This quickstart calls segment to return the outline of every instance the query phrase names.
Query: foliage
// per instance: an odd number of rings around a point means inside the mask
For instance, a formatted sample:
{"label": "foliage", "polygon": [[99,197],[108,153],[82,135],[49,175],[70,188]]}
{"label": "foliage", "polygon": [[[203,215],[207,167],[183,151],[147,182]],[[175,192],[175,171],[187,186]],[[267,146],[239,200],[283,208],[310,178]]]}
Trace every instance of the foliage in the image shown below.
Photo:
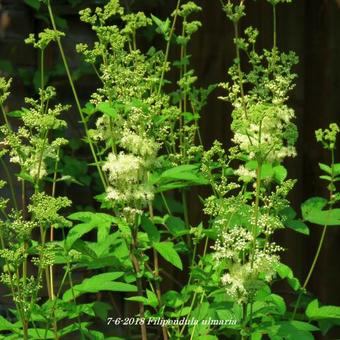
{"label": "foliage", "polygon": [[[1,127],[1,161],[8,181],[0,181],[0,188],[9,187],[13,197],[0,199],[0,254],[2,270],[0,281],[7,288],[13,304],[6,317],[0,316],[0,339],[59,339],[74,336],[83,339],[113,339],[130,338],[124,322],[131,327],[132,336],[178,339],[266,339],[313,339],[318,332],[325,334],[335,325],[339,325],[340,307],[322,305],[307,293],[307,287],[324,242],[327,229],[340,225],[339,195],[336,185],[340,177],[340,166],[335,160],[336,139],[340,128],[335,124],[316,132],[316,139],[330,154],[330,165],[320,163],[321,179],[326,181],[330,197],[312,197],[301,204],[301,218],[290,205],[288,196],[297,181],[290,179],[283,163],[286,157],[296,157],[295,143],[298,137],[294,110],[288,105],[289,91],[293,89],[296,76],[292,70],[298,58],[293,52],[280,52],[276,34],[276,8],[282,0],[267,0],[274,13],[273,46],[259,51],[256,41],[260,33],[253,26],[240,33],[240,21],[246,15],[244,2],[223,1],[222,7],[233,26],[236,59],[228,71],[228,80],[219,85],[226,93],[221,99],[231,103],[233,146],[228,150],[217,140],[209,150],[204,147],[199,130],[199,121],[208,97],[216,86],[198,89],[196,75],[190,64],[189,43],[202,25],[196,15],[203,9],[193,1],[179,2],[170,17],[165,19],[139,12],[129,12],[116,0],[111,0],[101,7],[80,10],[80,19],[91,27],[96,38],[93,47],[81,42],[76,47],[85,62],[97,75],[100,85],[85,104],[81,104],[62,44],[64,33],[58,30],[61,21],[55,18],[51,1],[24,1],[35,10],[47,8],[49,26],[36,37],[32,34],[25,40],[40,52],[39,88],[37,97],[26,99],[26,107],[7,113],[4,104],[10,94],[11,80],[0,79],[0,102],[4,123]],[[56,89],[47,85],[44,58],[47,49],[52,43],[57,45],[83,127],[84,137],[92,159],[88,160],[65,154],[65,147],[69,142],[76,152],[79,142],[60,137],[68,125],[61,115],[71,110],[69,105],[56,104]],[[276,231],[288,228],[309,235],[309,225],[323,225],[320,242],[306,279],[301,283],[289,267],[281,262],[280,255],[286,250],[274,241]],[[57,195],[63,184],[73,183],[89,187],[92,180],[96,183],[95,203],[88,209],[77,209],[67,197]],[[196,195],[194,199],[201,204],[206,218],[198,225],[191,225],[187,193],[195,186],[205,186],[209,194],[203,197]],[[146,52],[139,47],[139,35],[150,28],[159,34],[166,47],[159,50],[152,46]],[[285,279],[296,299],[292,306],[273,289],[273,282]],[[123,315],[117,304],[120,298],[139,309],[135,316]],[[20,203],[13,188],[18,182],[21,188]],[[167,73],[175,69],[180,78],[171,80]],[[170,48],[179,55],[179,60],[170,60]],[[14,174],[7,168],[12,162],[18,172]],[[167,280],[177,289],[168,289]],[[68,1],[74,6],[81,1]]]}

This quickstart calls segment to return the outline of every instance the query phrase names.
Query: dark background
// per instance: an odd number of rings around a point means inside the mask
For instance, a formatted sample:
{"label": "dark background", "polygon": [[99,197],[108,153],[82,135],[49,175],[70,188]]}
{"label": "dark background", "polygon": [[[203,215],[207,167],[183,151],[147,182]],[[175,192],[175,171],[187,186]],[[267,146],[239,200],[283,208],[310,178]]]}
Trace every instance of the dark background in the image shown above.
{"label": "dark background", "polygon": [[[325,184],[318,179],[319,173],[318,162],[329,162],[328,156],[315,141],[314,130],[328,126],[330,122],[340,122],[340,0],[296,0],[291,4],[279,4],[278,9],[278,38],[280,50],[294,50],[298,55],[301,61],[294,71],[298,74],[297,85],[291,96],[290,104],[296,111],[300,135],[297,147],[298,157],[287,162],[291,178],[298,178],[298,183],[290,198],[298,212],[300,202],[312,196],[327,196]],[[25,4],[23,0],[2,0],[0,12],[0,68],[3,74],[14,74],[20,69],[28,70],[25,83],[18,76],[14,79],[12,98],[9,104],[11,110],[19,108],[25,96],[34,94],[34,89],[31,84],[38,62],[36,51],[22,42],[29,32],[38,32],[44,26],[43,15],[37,18],[37,12]],[[204,86],[225,81],[228,69],[234,57],[234,49],[232,44],[233,30],[222,11],[219,0],[196,1],[204,8],[200,18],[204,25],[190,44],[193,65],[199,77],[199,84]],[[329,228],[326,236],[326,241],[308,289],[319,298],[322,303],[340,305],[340,234],[337,227]],[[283,256],[285,262],[294,268],[296,276],[304,280],[316,250],[321,231],[321,226],[311,226],[311,236],[309,237],[287,230],[279,235],[280,242],[287,250]],[[230,146],[230,109],[227,104],[216,99],[221,93],[216,91],[211,95],[201,121],[203,139],[207,148],[216,138]],[[100,1],[84,1],[78,7],[73,8],[63,1],[54,1],[56,13],[68,22],[67,37],[63,41],[72,66],[77,68],[78,60],[74,48],[76,42],[91,41],[91,35],[87,27],[79,22],[77,12],[87,4],[93,4]],[[271,6],[265,1],[250,1],[245,1],[247,8],[247,16],[242,22],[243,26],[251,25],[260,29],[259,47],[271,47],[272,25]],[[152,12],[161,18],[165,18],[175,7],[175,0],[162,1],[158,0],[124,2],[130,7]],[[54,74],[53,81],[59,90],[61,100],[72,102],[68,85],[61,71]],[[77,87],[84,100],[94,85],[91,76],[85,74],[77,82]],[[59,58],[57,50],[50,50],[47,59],[47,66],[51,68]],[[193,221],[198,220],[202,213],[196,206],[194,202],[190,202]],[[81,135],[77,125],[78,118],[75,113],[73,125],[74,130]],[[340,161],[339,151],[336,160]]]}

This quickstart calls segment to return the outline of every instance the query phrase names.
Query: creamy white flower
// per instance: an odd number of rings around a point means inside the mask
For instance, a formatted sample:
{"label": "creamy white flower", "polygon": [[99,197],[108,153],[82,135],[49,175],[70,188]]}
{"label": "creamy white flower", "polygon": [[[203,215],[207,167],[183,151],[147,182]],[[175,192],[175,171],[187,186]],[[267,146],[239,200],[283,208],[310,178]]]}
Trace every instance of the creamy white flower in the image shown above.
{"label": "creamy white flower", "polygon": [[235,174],[240,177],[245,177],[256,178],[256,172],[254,170],[250,170],[244,167],[246,166],[242,165],[238,168],[238,169],[234,171],[234,175]]}
{"label": "creamy white flower", "polygon": [[107,160],[104,165],[103,168],[104,171],[108,172],[110,182],[124,181],[125,182],[137,182],[139,178],[139,174],[140,174],[143,168],[143,162],[141,158],[130,154],[126,154],[122,152],[122,153],[116,155],[112,153],[109,154]]}
{"label": "creamy white flower", "polygon": [[124,131],[123,135],[120,141],[120,145],[127,150],[132,153],[136,155],[138,155],[144,158],[146,157],[150,157],[154,158],[156,155],[159,148],[158,144],[153,140],[149,138],[147,138],[137,135],[137,134],[130,131]]}

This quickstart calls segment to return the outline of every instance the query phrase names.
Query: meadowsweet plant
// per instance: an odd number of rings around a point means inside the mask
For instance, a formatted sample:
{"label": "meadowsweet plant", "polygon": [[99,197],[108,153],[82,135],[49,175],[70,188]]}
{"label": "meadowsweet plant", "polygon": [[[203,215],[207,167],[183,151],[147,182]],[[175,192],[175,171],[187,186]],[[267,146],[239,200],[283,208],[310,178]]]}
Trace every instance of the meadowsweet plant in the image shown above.
{"label": "meadowsweet plant", "polygon": [[[50,107],[49,103],[55,95],[55,91],[52,87],[40,88],[39,99],[26,98],[27,107],[10,113],[5,112],[3,103],[8,96],[10,81],[1,80],[2,92],[1,104],[5,124],[0,127],[4,149],[1,154],[2,162],[8,176],[8,182],[12,190],[12,201],[1,199],[1,210],[3,217],[1,224],[1,246],[0,255],[4,264],[1,279],[2,284],[8,287],[17,310],[12,312],[21,322],[15,326],[7,322],[2,330],[14,332],[12,338],[19,337],[27,339],[36,333],[42,335],[45,328],[38,329],[31,324],[42,287],[47,287],[49,300],[54,298],[53,266],[57,250],[53,238],[53,228],[64,227],[70,224],[59,212],[63,208],[70,206],[71,202],[65,197],[55,197],[55,187],[57,178],[56,165],[59,160],[59,152],[61,147],[67,143],[66,139],[52,136],[53,131],[66,127],[66,122],[58,117],[67,107],[58,104],[54,107]],[[21,203],[17,202],[17,197],[14,193],[13,185],[14,181],[11,177],[6,164],[7,160],[10,165],[15,163],[17,170],[16,178],[21,188]],[[48,178],[53,182],[52,194],[46,192],[45,183]],[[19,120],[19,124],[10,122],[8,116]],[[51,330],[46,329],[47,334],[51,335]],[[3,181],[2,188],[6,185]]]}
{"label": "meadowsweet plant", "polygon": [[[35,8],[46,7],[50,26],[37,35],[30,34],[25,41],[39,52],[40,89],[34,98],[26,99],[25,107],[8,113],[5,103],[10,93],[11,81],[0,77],[0,104],[4,124],[0,127],[1,141],[0,157],[5,176],[0,182],[0,190],[8,186],[10,195],[0,198],[0,254],[2,270],[0,281],[8,293],[10,306],[6,316],[0,316],[0,339],[17,339],[162,339],[312,339],[317,332],[325,334],[340,321],[340,307],[322,306],[307,290],[329,227],[340,225],[339,198],[336,185],[340,175],[339,163],[335,160],[336,140],[340,128],[335,124],[316,132],[317,141],[330,153],[330,165],[320,163],[321,179],[327,182],[329,198],[312,197],[301,205],[301,219],[290,205],[288,195],[293,192],[296,181],[290,178],[283,162],[288,158],[297,156],[295,145],[298,135],[294,111],[289,105],[289,95],[296,77],[292,68],[299,60],[293,52],[280,52],[276,30],[276,9],[283,0],[266,0],[273,13],[273,45],[260,50],[257,43],[260,32],[252,26],[242,30],[240,23],[246,12],[245,1],[221,1],[222,8],[234,30],[235,59],[228,71],[225,82],[218,85],[225,93],[220,99],[231,104],[232,147],[226,149],[226,141],[215,141],[211,148],[206,148],[200,135],[199,121],[208,97],[217,86],[197,87],[197,77],[191,66],[190,41],[202,26],[199,17],[202,10],[199,2],[178,0],[168,19],[129,10],[117,0],[109,0],[101,7],[86,8],[80,11],[80,20],[91,27],[96,39],[92,45],[79,42],[75,49],[98,79],[97,88],[82,104],[63,46],[64,33],[58,30],[53,0],[29,1]],[[72,154],[75,164],[85,164],[82,174],[94,179],[93,206],[79,209],[65,196],[57,194],[71,182],[83,184],[78,178],[71,179],[65,168],[67,139],[59,136],[66,135],[68,115],[74,114],[70,105],[59,104],[55,88],[47,84],[45,53],[52,43],[58,48],[83,129],[83,137],[91,158],[87,164],[80,155]],[[323,226],[320,241],[306,278],[300,283],[289,267],[281,262],[281,256],[286,250],[274,239],[278,230],[289,228],[304,234],[310,233],[306,222]],[[151,30],[158,34],[163,45],[158,48],[141,44],[143,34]],[[202,206],[203,222],[193,225],[190,214],[191,199]],[[279,280],[286,280],[291,289],[290,300],[278,293],[272,284]],[[187,195],[194,186],[205,186],[207,195]]]}

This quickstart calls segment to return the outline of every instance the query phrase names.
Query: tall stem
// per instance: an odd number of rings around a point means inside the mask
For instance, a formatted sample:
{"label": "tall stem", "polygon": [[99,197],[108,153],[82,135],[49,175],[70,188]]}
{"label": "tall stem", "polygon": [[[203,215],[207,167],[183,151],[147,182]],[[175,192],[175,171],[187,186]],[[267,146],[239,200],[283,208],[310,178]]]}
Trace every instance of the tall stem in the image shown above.
{"label": "tall stem", "polygon": [[[105,179],[95,151],[93,143],[89,134],[87,123],[83,114],[79,98],[74,84],[70,70],[64,51],[60,38],[57,34],[57,38],[56,38],[58,46],[63,62],[67,75],[74,97],[76,104],[85,132],[90,149],[100,177],[102,183],[104,188],[108,187],[107,186]],[[56,26],[52,9],[50,0],[48,0],[47,3],[48,10],[52,26],[54,31],[57,32]]]}
{"label": "tall stem", "polygon": [[[136,281],[137,285],[138,295],[139,296],[143,297],[143,284],[140,275],[141,270],[140,269],[140,265],[138,259],[136,255],[136,251],[138,250],[138,227],[134,225],[132,228],[131,235],[132,239],[130,255],[132,263],[133,264],[136,275]],[[145,323],[141,323],[141,330],[142,340],[147,340],[147,332]],[[138,303],[139,307],[139,318],[144,319],[145,312],[144,308],[144,304],[141,302]]]}
{"label": "tall stem", "polygon": [[[155,248],[153,248],[154,268],[155,283],[156,289],[156,293],[159,307],[161,307],[161,290],[160,283],[159,264],[159,260],[158,253]],[[168,337],[167,326],[163,325],[162,328],[163,338],[164,340],[168,340]],[[149,212],[151,220],[152,220],[154,216],[153,207],[151,203],[149,203]]]}
{"label": "tall stem", "polygon": [[14,185],[12,179],[12,178],[8,169],[7,165],[3,160],[1,156],[0,158],[0,162],[5,172],[6,176],[9,186],[13,203],[15,209],[18,210],[17,199],[15,194]]}
{"label": "tall stem", "polygon": [[276,5],[273,5],[273,44],[274,50],[277,46],[277,18],[276,9]]}
{"label": "tall stem", "polygon": [[166,47],[164,61],[161,74],[158,91],[158,95],[160,93],[163,85],[164,77],[166,69],[166,65],[169,57],[170,48],[172,36],[173,36],[176,25],[178,15],[179,5],[180,7],[181,0],[178,0],[177,3],[176,8],[174,13],[174,17],[170,31]]}
{"label": "tall stem", "polygon": [[[326,232],[328,228],[329,227],[326,223],[323,227],[322,233],[319,242],[316,253],[312,262],[311,266],[309,270],[306,278],[300,290],[297,300],[296,304],[295,304],[292,316],[292,320],[295,318],[302,296],[310,280],[315,269],[316,264],[318,260],[324,243]],[[334,153],[334,149],[331,149],[331,180],[329,186],[330,189],[329,192],[330,199],[329,210],[331,210],[334,204],[332,198],[333,198],[334,188],[334,176],[335,178],[334,169],[335,158]]]}

